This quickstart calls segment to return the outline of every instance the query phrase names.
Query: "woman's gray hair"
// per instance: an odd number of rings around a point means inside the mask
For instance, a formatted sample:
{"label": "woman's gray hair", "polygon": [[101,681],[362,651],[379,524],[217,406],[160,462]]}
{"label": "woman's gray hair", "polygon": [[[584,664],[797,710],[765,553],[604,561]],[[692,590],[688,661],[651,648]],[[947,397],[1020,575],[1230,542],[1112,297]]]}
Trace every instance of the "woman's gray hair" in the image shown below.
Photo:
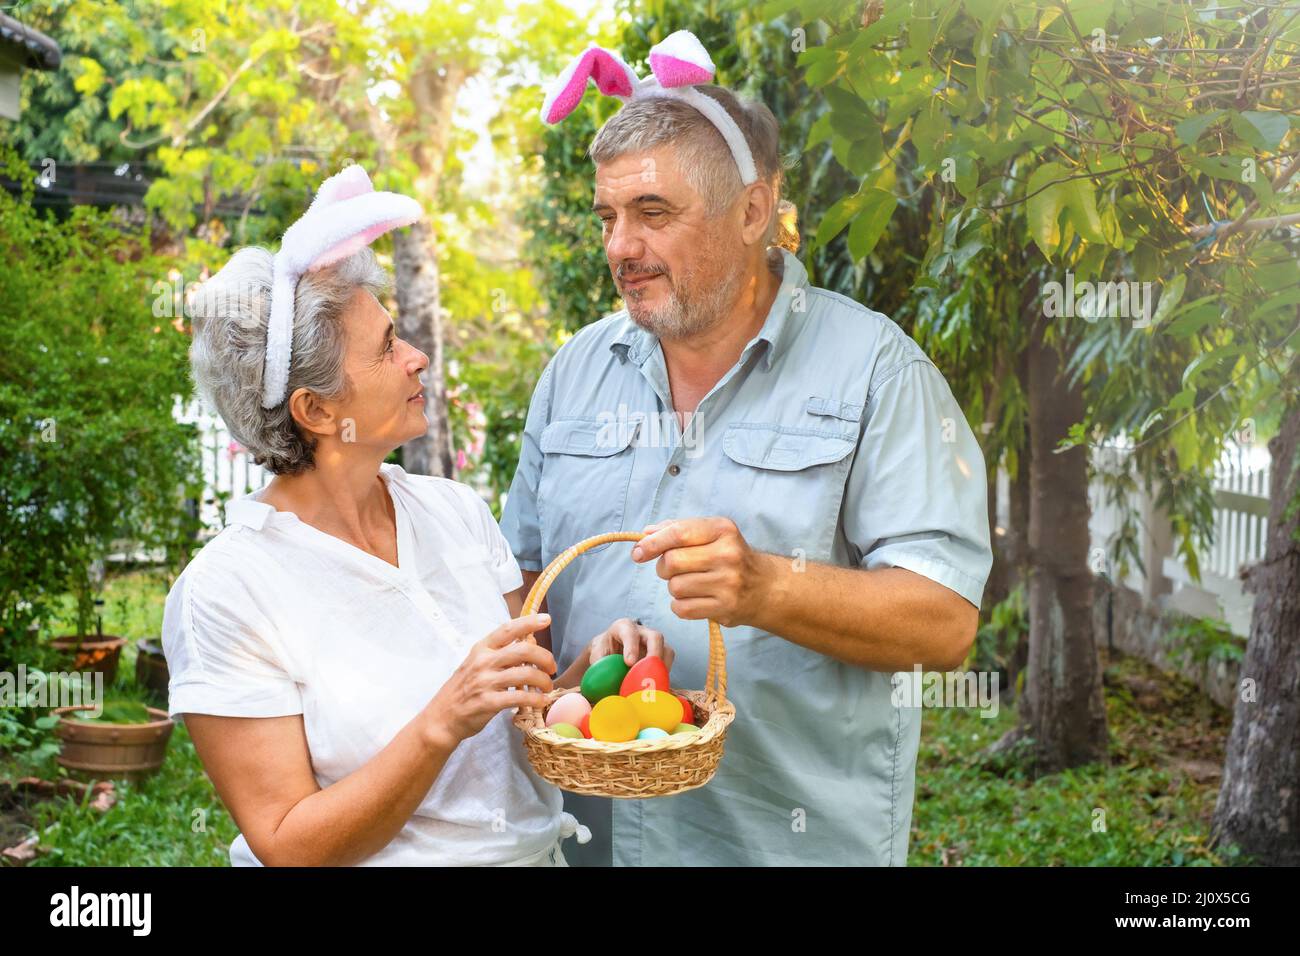
{"label": "woman's gray hair", "polygon": [[247,247],[237,251],[223,268],[199,288],[187,309],[194,327],[189,363],[198,392],[218,413],[232,436],[252,454],[253,460],[275,474],[295,475],[314,467],[315,440],[303,435],[290,413],[288,398],[299,388],[306,388],[328,400],[345,400],[352,389],[344,370],[346,331],[342,314],[358,289],[366,289],[378,297],[389,289],[389,277],[368,246],[333,266],[303,275],[297,285],[294,308],[291,360],[285,401],[270,409],[262,408],[262,388],[273,273],[273,253],[260,247]]}
{"label": "woman's gray hair", "polygon": [[[590,144],[589,155],[599,165],[630,152],[644,152],[665,144],[672,144],[684,177],[704,200],[709,216],[719,216],[735,199],[743,186],[733,155],[721,133],[708,118],[687,103],[668,97],[647,97],[630,100],[607,120]],[[760,101],[740,98],[728,89],[714,85],[699,85],[693,89],[718,101],[738,125],[749,146],[760,178],[771,185],[776,200],[766,236],[767,244],[785,244],[789,241],[783,234],[782,215],[789,221],[794,206],[781,200],[783,171],[779,150],[779,124],[769,108]]]}

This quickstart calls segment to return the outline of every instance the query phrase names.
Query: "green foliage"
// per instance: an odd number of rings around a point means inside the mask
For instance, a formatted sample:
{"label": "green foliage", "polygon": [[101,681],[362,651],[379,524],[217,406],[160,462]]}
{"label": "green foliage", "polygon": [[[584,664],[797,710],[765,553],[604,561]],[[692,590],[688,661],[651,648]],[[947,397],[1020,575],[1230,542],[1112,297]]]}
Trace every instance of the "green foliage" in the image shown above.
{"label": "green foliage", "polygon": [[[1300,44],[1300,19],[1264,6],[1254,16],[1232,17],[1208,0],[1181,6],[920,0],[863,6],[777,0],[762,7],[759,16],[822,17],[830,30],[798,57],[811,98],[829,108],[808,136],[808,161],[828,147],[835,163],[853,177],[851,189],[825,197],[814,247],[845,234],[854,260],[885,256],[912,291],[892,315],[910,329],[944,371],[972,421],[992,423],[984,453],[990,468],[1002,459],[1013,472],[1026,410],[1014,370],[1029,335],[1043,335],[1063,352],[1073,379],[1086,387],[1088,413],[1073,441],[1122,445],[1130,487],[1155,485],[1174,519],[1181,553],[1190,560],[1211,529],[1203,499],[1213,462],[1244,422],[1265,438],[1279,409],[1295,404],[1300,265],[1294,229],[1251,227],[1251,222],[1300,212],[1300,193],[1288,188],[1300,124],[1289,63]],[[1076,281],[1148,283],[1160,301],[1144,316],[1047,316],[1041,291],[1048,281],[1064,282],[1068,271]]]}
{"label": "green foliage", "polygon": [[[1029,770],[1032,741],[1023,739],[1002,757],[991,757],[985,750],[1017,724],[1015,708],[1002,707],[995,718],[982,717],[979,710],[954,708],[925,710],[918,763],[909,866],[1218,866],[1244,862],[1235,848],[1210,849],[1210,820],[1218,790],[1217,780],[1190,772],[1220,763],[1232,716],[1204,698],[1199,690],[1132,659],[1123,659],[1109,669],[1106,692],[1107,721],[1112,737],[1110,766],[1092,764],[1057,774],[1036,776]],[[1117,681],[1127,675],[1150,682],[1164,690],[1159,713],[1139,707]]]}
{"label": "green foliage", "polygon": [[1244,659],[1246,640],[1231,631],[1223,622],[1210,618],[1194,618],[1186,617],[1178,620],[1166,631],[1165,636],[1173,659],[1181,664],[1194,664],[1199,666],[1214,665],[1221,661],[1239,663]]}
{"label": "green foliage", "polygon": [[0,662],[37,661],[28,628],[50,616],[55,599],[66,590],[78,596],[78,634],[88,631],[94,590],[89,567],[122,540],[181,552],[193,530],[180,507],[197,474],[197,451],[186,428],[172,419],[174,400],[189,391],[186,369],[187,338],[168,321],[150,315],[151,283],[167,273],[167,266],[93,210],[78,207],[64,223],[36,214],[30,204],[30,172],[10,153],[9,176],[26,181],[23,197],[0,194],[0,244],[7,267],[0,269],[0,295],[5,317],[0,323],[0,538],[7,542],[0,560]]}
{"label": "green foliage", "polygon": [[1019,643],[1028,636],[1029,623],[1023,585],[1017,585],[1004,600],[993,606],[984,623],[979,626],[969,660],[969,667],[975,671],[1008,673],[1014,655]]}
{"label": "green foliage", "polygon": [[41,834],[40,853],[32,866],[227,866],[229,846],[239,832],[214,790],[183,724],[174,728],[163,765],[157,773],[138,782],[115,781],[115,805],[105,813],[92,809],[86,801],[66,797],[39,803],[33,809],[35,831]]}

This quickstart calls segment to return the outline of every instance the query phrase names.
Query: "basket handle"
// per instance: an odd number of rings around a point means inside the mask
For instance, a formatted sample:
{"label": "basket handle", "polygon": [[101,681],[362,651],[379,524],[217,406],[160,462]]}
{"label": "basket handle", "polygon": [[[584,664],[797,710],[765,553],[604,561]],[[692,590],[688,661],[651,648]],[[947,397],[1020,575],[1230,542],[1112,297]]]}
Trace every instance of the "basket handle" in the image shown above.
{"label": "basket handle", "polygon": [[[620,541],[637,542],[647,535],[641,532],[610,532],[589,537],[571,546],[553,559],[534,583],[526,598],[521,611],[521,617],[535,613],[550,587],[561,572],[580,555],[589,550],[609,542]],[[708,619],[710,642],[705,688],[705,693],[716,702],[724,702],[726,698],[726,654],[721,628],[714,619]],[[520,710],[530,712],[536,709],[529,707]],[[535,639],[530,634],[528,640]]]}

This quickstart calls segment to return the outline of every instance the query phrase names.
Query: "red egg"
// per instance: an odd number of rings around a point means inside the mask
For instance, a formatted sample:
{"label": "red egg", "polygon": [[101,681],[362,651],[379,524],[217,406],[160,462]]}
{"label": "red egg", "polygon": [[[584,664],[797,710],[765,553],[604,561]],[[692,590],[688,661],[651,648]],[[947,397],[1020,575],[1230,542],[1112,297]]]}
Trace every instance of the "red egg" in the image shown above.
{"label": "red egg", "polygon": [[589,727],[590,715],[590,711],[582,717],[578,727],[584,738],[591,739],[592,735]]}
{"label": "red egg", "polygon": [[695,723],[693,719],[694,715],[692,705],[688,699],[681,695],[675,695],[682,704],[684,713],[681,723],[691,724]]}
{"label": "red egg", "polygon": [[620,686],[619,695],[624,697],[633,692],[650,689],[661,691],[669,691],[669,672],[662,659],[657,656],[652,655],[642,658],[629,669]]}

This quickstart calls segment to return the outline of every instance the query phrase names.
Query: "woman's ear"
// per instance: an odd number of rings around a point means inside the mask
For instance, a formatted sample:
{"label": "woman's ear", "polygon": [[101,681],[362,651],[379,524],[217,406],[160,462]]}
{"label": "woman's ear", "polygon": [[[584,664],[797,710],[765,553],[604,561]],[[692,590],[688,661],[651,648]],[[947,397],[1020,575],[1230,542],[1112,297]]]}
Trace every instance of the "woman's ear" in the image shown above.
{"label": "woman's ear", "polygon": [[293,419],[305,433],[315,435],[329,435],[338,432],[340,425],[331,408],[319,398],[316,393],[304,387],[300,387],[294,391],[289,400],[289,407]]}

